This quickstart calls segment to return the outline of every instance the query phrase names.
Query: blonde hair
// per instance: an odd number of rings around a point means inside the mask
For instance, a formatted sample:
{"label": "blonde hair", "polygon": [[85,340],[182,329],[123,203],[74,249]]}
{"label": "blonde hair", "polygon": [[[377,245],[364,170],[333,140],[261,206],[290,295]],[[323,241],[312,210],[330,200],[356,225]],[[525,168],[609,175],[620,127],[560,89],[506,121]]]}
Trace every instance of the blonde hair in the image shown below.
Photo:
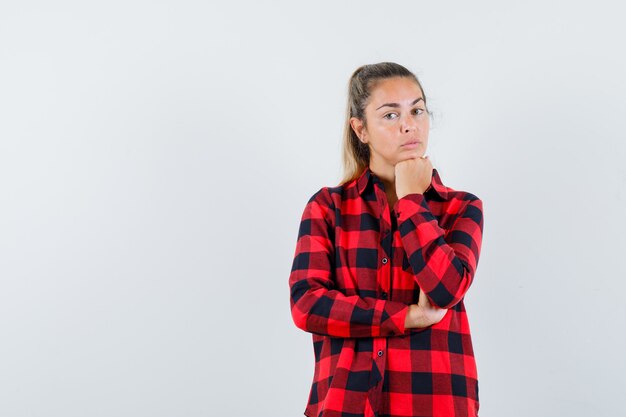
{"label": "blonde hair", "polygon": [[[392,62],[382,62],[375,64],[363,65],[355,70],[349,79],[346,112],[343,134],[343,177],[339,185],[345,184],[357,178],[369,164],[370,156],[369,145],[360,141],[350,124],[350,117],[356,117],[362,120],[365,127],[367,127],[367,121],[365,115],[365,108],[371,93],[379,81],[389,78],[398,77],[406,77],[414,80],[422,92],[425,107],[426,105],[426,96],[419,80],[413,73],[403,66]],[[427,107],[426,112],[431,115]]]}

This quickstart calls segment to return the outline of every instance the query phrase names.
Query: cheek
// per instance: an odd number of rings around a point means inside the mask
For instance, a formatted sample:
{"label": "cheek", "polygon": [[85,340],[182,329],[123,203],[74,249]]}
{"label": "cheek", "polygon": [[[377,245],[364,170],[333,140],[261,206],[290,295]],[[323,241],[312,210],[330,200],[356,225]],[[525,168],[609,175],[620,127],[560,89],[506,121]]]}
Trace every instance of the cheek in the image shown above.
{"label": "cheek", "polygon": [[396,128],[392,126],[381,126],[378,131],[379,138],[380,138],[387,142],[391,141],[397,134],[397,128]]}

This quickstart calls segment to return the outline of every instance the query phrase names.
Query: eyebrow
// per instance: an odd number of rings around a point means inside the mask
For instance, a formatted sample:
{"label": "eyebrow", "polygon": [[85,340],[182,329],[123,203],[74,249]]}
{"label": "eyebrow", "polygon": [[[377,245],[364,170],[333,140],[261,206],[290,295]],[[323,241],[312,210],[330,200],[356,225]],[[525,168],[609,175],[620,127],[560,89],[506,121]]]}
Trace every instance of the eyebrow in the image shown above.
{"label": "eyebrow", "polygon": [[[394,107],[400,107],[398,103],[386,103],[375,109],[377,110],[385,106]],[[421,100],[423,100],[423,98],[421,97],[412,102],[411,105],[411,106],[415,104]]]}

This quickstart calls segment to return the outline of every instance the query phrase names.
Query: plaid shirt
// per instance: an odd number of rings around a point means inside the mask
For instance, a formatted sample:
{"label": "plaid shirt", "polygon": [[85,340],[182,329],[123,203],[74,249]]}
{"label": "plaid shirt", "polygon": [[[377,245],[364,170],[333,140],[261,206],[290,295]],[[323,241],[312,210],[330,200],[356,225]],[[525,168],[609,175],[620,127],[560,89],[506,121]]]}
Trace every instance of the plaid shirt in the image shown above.
{"label": "plaid shirt", "polygon": [[[313,381],[304,415],[311,417],[477,416],[479,407],[477,372],[469,326],[463,299],[474,279],[480,252],[483,226],[482,201],[471,193],[455,190],[444,185],[437,171],[433,168],[432,183],[423,194],[408,194],[389,207],[382,181],[367,167],[356,180],[334,187],[323,187],[310,198],[302,214],[294,258],[289,279],[291,314],[296,327],[312,334],[315,365]],[[409,303],[417,303],[420,290],[424,290],[432,304],[449,310],[440,322],[426,328],[404,328]]]}

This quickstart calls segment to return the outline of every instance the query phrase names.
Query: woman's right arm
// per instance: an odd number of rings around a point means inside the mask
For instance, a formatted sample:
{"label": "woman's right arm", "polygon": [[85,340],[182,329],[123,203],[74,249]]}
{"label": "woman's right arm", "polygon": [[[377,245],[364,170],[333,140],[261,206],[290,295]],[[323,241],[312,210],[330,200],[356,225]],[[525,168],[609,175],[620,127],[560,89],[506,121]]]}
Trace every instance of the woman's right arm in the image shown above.
{"label": "woman's right arm", "polygon": [[405,334],[409,306],[405,303],[371,297],[349,296],[335,288],[334,273],[334,206],[328,188],[322,188],[310,198],[302,214],[294,258],[289,279],[291,312],[293,321],[298,328],[308,332],[337,337],[373,337],[401,335]]}

